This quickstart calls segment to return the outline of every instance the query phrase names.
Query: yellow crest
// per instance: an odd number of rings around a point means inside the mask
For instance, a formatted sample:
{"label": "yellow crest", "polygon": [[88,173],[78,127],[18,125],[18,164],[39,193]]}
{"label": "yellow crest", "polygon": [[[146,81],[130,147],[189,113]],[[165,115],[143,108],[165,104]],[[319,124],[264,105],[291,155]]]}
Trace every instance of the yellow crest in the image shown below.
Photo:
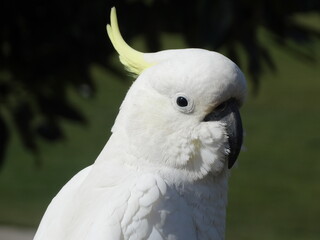
{"label": "yellow crest", "polygon": [[111,10],[110,21],[110,26],[108,23],[107,28],[107,32],[112,44],[119,55],[120,61],[125,67],[129,72],[139,75],[142,71],[151,66],[152,66],[152,64],[145,61],[144,58],[144,53],[138,51],[132,48],[126,43],[122,37],[119,29],[115,7],[114,6]]}

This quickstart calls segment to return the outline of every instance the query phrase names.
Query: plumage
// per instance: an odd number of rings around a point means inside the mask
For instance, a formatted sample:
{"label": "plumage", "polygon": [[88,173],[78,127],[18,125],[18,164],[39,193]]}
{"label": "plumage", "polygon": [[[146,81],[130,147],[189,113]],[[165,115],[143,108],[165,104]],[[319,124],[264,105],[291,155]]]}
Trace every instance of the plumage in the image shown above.
{"label": "plumage", "polygon": [[[230,152],[234,152],[233,145],[240,148],[242,140],[242,129],[233,129],[231,122],[240,120],[235,113],[244,100],[246,91],[245,79],[239,68],[230,60],[218,53],[201,49],[168,50],[155,53],[141,53],[130,48],[122,39],[116,20],[115,9],[112,9],[111,24],[108,28],[109,36],[127,70],[139,75],[124,99],[112,130],[112,135],[93,165],[81,171],[66,184],[50,204],[40,224],[34,240],[125,240],[129,239],[172,240],[206,239],[217,240],[224,239],[229,169],[227,164]],[[238,138],[237,144],[230,144],[234,138]]]}

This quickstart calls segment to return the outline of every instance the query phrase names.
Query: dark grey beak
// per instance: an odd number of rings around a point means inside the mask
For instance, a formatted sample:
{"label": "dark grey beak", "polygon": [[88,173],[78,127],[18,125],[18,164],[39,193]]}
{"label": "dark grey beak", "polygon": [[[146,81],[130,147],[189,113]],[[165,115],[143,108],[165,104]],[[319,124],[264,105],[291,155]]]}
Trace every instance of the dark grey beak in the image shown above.
{"label": "dark grey beak", "polygon": [[204,121],[220,121],[226,123],[226,130],[228,135],[228,139],[230,150],[228,157],[228,169],[232,168],[237,159],[238,155],[239,155],[243,140],[243,132],[242,123],[239,111],[238,105],[235,99],[231,98],[214,109],[214,111],[207,115],[204,119]]}

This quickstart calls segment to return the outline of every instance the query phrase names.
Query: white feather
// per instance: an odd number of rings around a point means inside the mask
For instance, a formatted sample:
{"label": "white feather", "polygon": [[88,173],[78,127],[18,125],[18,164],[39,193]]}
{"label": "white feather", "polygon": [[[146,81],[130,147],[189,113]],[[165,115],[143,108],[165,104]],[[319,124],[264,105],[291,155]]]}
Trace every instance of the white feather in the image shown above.
{"label": "white feather", "polygon": [[[228,175],[226,156],[228,141],[224,125],[219,122],[203,122],[204,116],[220,103],[232,97],[242,103],[246,89],[244,77],[236,65],[220,54],[199,49],[188,49],[184,50],[173,50],[144,55],[146,59],[156,63],[141,74],[131,87],[122,105],[118,116],[112,129],[113,133],[105,147],[93,165],[80,172],[66,184],[50,204],[42,220],[34,240],[109,240],[146,239],[155,240],[184,239],[211,239],[215,240],[224,239]],[[176,106],[175,98],[179,94],[184,94],[193,105],[188,111],[183,111]]]}

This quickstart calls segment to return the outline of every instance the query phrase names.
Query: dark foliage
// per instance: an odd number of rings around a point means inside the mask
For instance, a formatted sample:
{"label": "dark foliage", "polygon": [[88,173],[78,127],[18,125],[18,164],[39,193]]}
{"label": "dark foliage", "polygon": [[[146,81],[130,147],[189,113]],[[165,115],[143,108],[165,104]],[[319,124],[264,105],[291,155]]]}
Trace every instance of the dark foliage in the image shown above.
{"label": "dark foliage", "polygon": [[302,45],[308,43],[312,37],[319,37],[319,32],[300,25],[292,18],[293,14],[314,11],[319,12],[319,0],[293,0],[289,1],[279,0],[201,0],[197,1],[185,0],[148,0],[135,0],[113,1],[103,0],[81,1],[70,0],[66,1],[33,1],[3,0],[0,7],[1,28],[0,37],[0,164],[5,159],[5,152],[9,139],[9,124],[17,130],[24,146],[37,155],[38,149],[37,142],[40,137],[53,142],[64,138],[60,120],[64,119],[85,124],[85,118],[77,108],[72,105],[66,91],[70,86],[86,97],[93,95],[96,89],[89,73],[89,67],[93,62],[111,68],[108,59],[114,52],[106,37],[105,26],[108,21],[110,8],[115,5],[117,8],[123,34],[128,41],[134,36],[142,35],[146,41],[149,52],[161,50],[160,36],[162,32],[172,32],[181,34],[190,47],[201,47],[216,50],[227,48],[228,56],[240,65],[236,46],[242,46],[247,56],[250,78],[257,88],[264,63],[272,69],[276,68],[268,51],[268,46],[263,46],[258,40],[258,28],[262,26],[272,33],[276,42],[285,46],[287,38],[298,42]]}

